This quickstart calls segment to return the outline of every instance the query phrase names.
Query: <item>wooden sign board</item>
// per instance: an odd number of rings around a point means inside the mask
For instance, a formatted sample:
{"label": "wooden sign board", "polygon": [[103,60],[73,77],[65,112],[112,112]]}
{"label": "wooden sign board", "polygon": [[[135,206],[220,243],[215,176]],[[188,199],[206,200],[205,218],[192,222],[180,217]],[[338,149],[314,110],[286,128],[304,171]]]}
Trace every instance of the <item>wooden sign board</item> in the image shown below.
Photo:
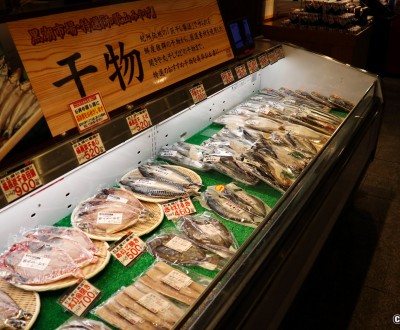
{"label": "wooden sign board", "polygon": [[100,93],[107,111],[109,112],[176,82],[234,58],[216,0],[144,0],[52,15],[7,23],[8,27],[53,136],[58,135],[75,127],[75,122],[68,105],[88,95]]}

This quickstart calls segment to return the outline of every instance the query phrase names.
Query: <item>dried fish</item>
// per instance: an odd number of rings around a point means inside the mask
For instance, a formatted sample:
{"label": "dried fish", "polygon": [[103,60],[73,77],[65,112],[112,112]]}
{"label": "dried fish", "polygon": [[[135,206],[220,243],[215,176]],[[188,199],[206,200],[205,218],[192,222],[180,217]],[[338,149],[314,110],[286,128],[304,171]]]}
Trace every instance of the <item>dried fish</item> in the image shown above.
{"label": "dried fish", "polygon": [[166,232],[155,236],[146,241],[147,246],[149,253],[156,257],[173,264],[186,265],[196,265],[204,268],[213,270],[219,267],[221,259],[220,257],[190,241],[186,235],[182,234],[170,233]]}
{"label": "dried fish", "polygon": [[147,165],[141,164],[138,168],[141,174],[145,177],[159,178],[163,180],[171,181],[180,184],[185,185],[185,187],[192,187],[195,189],[201,187],[201,183],[194,182],[192,178],[181,171],[180,171],[174,167],[170,166],[161,165],[153,164],[145,164]]}
{"label": "dried fish", "polygon": [[32,318],[32,314],[20,308],[16,302],[3,290],[0,289],[0,328],[23,329],[26,325],[26,320],[30,320]]}
{"label": "dried fish", "polygon": [[193,189],[192,185],[181,184],[175,183],[171,181],[161,180],[157,178],[146,177],[144,178],[128,178],[120,180],[120,184],[125,188],[130,190],[135,193],[149,197],[155,198],[170,199],[174,199],[185,196],[190,195],[197,195],[197,189]]}
{"label": "dried fish", "polygon": [[194,216],[188,215],[179,218],[177,224],[179,229],[183,231],[187,236],[190,239],[200,246],[210,250],[225,258],[231,258],[237,250],[237,243],[232,234],[219,220],[206,213]]}
{"label": "dried fish", "polygon": [[220,195],[216,190],[207,188],[203,195],[206,205],[213,211],[225,219],[235,222],[253,227],[256,227],[264,218],[255,215],[242,208],[241,206],[230,200]]}

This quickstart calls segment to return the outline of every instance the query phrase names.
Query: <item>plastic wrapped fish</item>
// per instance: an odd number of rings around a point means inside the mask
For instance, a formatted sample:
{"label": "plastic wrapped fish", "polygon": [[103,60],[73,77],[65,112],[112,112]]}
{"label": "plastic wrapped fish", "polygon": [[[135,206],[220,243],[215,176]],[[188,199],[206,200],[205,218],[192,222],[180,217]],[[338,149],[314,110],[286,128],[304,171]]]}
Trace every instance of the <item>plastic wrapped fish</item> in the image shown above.
{"label": "plastic wrapped fish", "polygon": [[0,289],[0,328],[13,329],[24,329],[26,325],[26,320],[30,320],[32,318],[32,314],[21,309],[15,301],[4,291]]}

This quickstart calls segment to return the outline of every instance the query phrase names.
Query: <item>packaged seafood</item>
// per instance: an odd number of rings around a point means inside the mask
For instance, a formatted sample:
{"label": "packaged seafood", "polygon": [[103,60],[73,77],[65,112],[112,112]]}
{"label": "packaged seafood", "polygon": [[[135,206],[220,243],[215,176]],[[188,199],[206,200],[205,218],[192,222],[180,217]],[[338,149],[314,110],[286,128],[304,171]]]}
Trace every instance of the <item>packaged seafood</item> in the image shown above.
{"label": "packaged seafood", "polygon": [[32,314],[20,308],[16,302],[3,290],[0,289],[0,328],[13,329],[24,329],[27,324],[27,321],[32,318]]}
{"label": "packaged seafood", "polygon": [[229,259],[237,252],[238,244],[232,233],[226,227],[221,221],[212,216],[208,211],[201,214],[191,215],[186,215],[179,218],[177,222],[177,228],[186,234],[187,237],[198,245],[214,252],[224,258]]}
{"label": "packaged seafood", "polygon": [[200,188],[202,184],[200,177],[196,175],[192,176],[187,174],[187,170],[182,169],[181,167],[164,164],[158,164],[152,163],[150,164],[143,164],[139,165],[138,169],[143,177],[151,177],[174,182],[178,184],[181,184],[187,187],[192,187],[196,189]]}
{"label": "packaged seafood", "polygon": [[111,330],[111,328],[110,328],[102,322],[99,321],[86,318],[79,318],[75,316],[73,316],[57,328],[56,330]]}
{"label": "packaged seafood", "polygon": [[[243,197],[239,199],[235,194],[223,193],[225,189],[223,185],[219,185],[217,186],[209,186],[204,192],[200,201],[203,206],[213,211],[224,219],[252,227],[257,227],[259,223],[263,221],[265,217],[255,214],[254,210],[249,210],[249,206],[245,206]],[[244,191],[240,191],[244,194]]]}
{"label": "packaged seafood", "polygon": [[203,155],[210,151],[206,148],[202,147],[192,144],[185,142],[177,142],[169,146],[165,146],[161,148],[159,155],[160,158],[167,161],[177,165],[181,165],[190,169],[202,171],[207,171],[211,169],[211,167],[203,161]]}
{"label": "packaged seafood", "polygon": [[75,227],[89,234],[100,236],[105,236],[119,232],[133,225],[137,222],[146,220],[147,212],[143,206],[143,205],[138,206],[134,204],[121,203],[120,201],[110,200],[103,198],[92,197],[78,204],[73,211],[71,217],[71,224]]}
{"label": "packaged seafood", "polygon": [[148,252],[155,257],[172,264],[176,264],[186,266],[197,266],[211,270],[220,269],[224,264],[223,258],[209,250],[201,247],[193,242],[185,235],[173,229],[169,228],[169,230],[166,229],[162,232],[150,238],[146,241]]}
{"label": "packaged seafood", "polygon": [[211,279],[203,275],[197,273],[191,270],[181,268],[173,267],[162,261],[156,261],[145,273],[135,281],[153,289],[159,293],[184,304],[189,305],[193,304],[196,299],[203,293],[206,287],[211,281]]}
{"label": "packaged seafood", "polygon": [[123,329],[171,329],[184,314],[186,310],[181,306],[175,305],[172,301],[156,292],[152,289],[140,283],[134,283],[127,287],[123,287],[115,294],[103,303],[93,310],[93,313],[105,321],[118,328]]}
{"label": "packaged seafood", "polygon": [[0,256],[0,276],[11,284],[34,285],[49,283],[68,277],[73,276],[81,279],[83,276],[78,264],[77,265],[67,251],[59,247],[36,240],[30,240],[26,240],[13,244],[10,249]]}

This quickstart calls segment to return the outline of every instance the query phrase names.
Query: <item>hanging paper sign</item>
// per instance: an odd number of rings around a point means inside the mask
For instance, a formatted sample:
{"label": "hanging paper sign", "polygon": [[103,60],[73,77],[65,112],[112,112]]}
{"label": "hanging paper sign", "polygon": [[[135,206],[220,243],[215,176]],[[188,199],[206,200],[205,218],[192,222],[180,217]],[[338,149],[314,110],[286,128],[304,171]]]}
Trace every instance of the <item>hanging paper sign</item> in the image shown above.
{"label": "hanging paper sign", "polygon": [[132,134],[133,135],[151,126],[152,126],[151,118],[150,117],[148,113],[147,109],[143,109],[130,115],[126,118],[129,127]]}
{"label": "hanging paper sign", "polygon": [[129,232],[119,240],[112,245],[108,249],[115,258],[125,266],[130,266],[142,253],[146,249],[146,245],[138,236],[131,232]]}
{"label": "hanging paper sign", "polygon": [[191,214],[196,212],[196,210],[190,198],[191,197],[184,197],[170,202],[164,203],[162,205],[164,212],[164,213],[168,220],[173,220],[185,215]]}
{"label": "hanging paper sign", "polygon": [[261,68],[262,68],[266,67],[269,63],[268,58],[266,53],[264,53],[258,57],[258,60],[260,64]]}
{"label": "hanging paper sign", "polygon": [[221,73],[221,78],[223,82],[224,85],[227,85],[231,83],[235,80],[231,69],[230,69]]}
{"label": "hanging paper sign", "polygon": [[100,297],[101,291],[94,286],[86,280],[80,280],[77,285],[77,286],[68,291],[65,295],[61,297],[58,301],[63,307],[72,313],[80,317],[84,315],[91,309],[93,305]]}
{"label": "hanging paper sign", "polygon": [[243,65],[240,65],[236,67],[235,68],[236,73],[238,77],[238,79],[239,79],[243,78],[247,76],[247,71],[245,65],[246,64],[241,64]]}
{"label": "hanging paper sign", "polygon": [[106,151],[103,142],[99,133],[97,133],[86,136],[72,142],[72,146],[79,164],[82,164],[98,156]]}
{"label": "hanging paper sign", "polygon": [[234,58],[230,43],[218,5],[217,0],[140,0],[85,9],[20,20],[6,23],[53,136],[58,135],[75,127],[76,123],[68,107],[70,103],[100,91],[104,104],[104,108],[111,112],[161,89]]}
{"label": "hanging paper sign", "polygon": [[200,83],[190,89],[189,91],[195,104],[200,102],[206,99],[207,97],[207,96],[206,92],[202,83]]}
{"label": "hanging paper sign", "polygon": [[10,174],[0,179],[1,188],[6,199],[9,203],[41,186],[42,182],[35,167],[33,163],[29,163],[21,167],[12,170]]}
{"label": "hanging paper sign", "polygon": [[251,74],[257,72],[259,69],[256,59],[252,59],[246,62],[247,66],[247,67],[250,73]]}
{"label": "hanging paper sign", "polygon": [[101,98],[100,93],[95,93],[95,94],[85,97],[77,101],[70,103],[69,106],[74,117],[77,127],[80,132],[86,131],[96,126],[109,120],[109,116],[105,109],[105,107]]}

